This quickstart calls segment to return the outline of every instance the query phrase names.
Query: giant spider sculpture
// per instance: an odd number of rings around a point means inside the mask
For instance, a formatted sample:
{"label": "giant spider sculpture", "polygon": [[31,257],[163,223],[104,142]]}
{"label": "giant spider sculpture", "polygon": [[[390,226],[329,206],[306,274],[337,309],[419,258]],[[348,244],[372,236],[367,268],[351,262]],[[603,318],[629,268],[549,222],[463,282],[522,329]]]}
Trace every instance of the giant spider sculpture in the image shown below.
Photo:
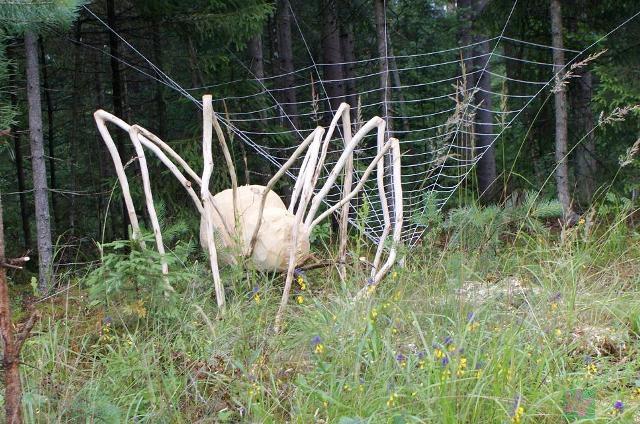
{"label": "giant spider sculpture", "polygon": [[[95,111],[94,116],[99,131],[113,159],[132,229],[132,237],[142,243],[138,221],[121,157],[107,128],[107,121],[128,132],[139,162],[147,210],[153,230],[158,251],[165,254],[162,236],[153,201],[144,147],[153,152],[181,183],[189,194],[201,216],[200,239],[203,248],[208,251],[218,307],[224,307],[225,297],[218,266],[218,248],[223,247],[220,257],[226,263],[237,263],[242,260],[260,270],[286,271],[286,279],[280,306],[276,318],[276,330],[279,325],[288,300],[295,269],[309,257],[309,236],[315,225],[340,209],[340,257],[342,264],[346,255],[347,223],[351,199],[361,190],[372,171],[377,167],[377,184],[385,225],[378,246],[367,285],[358,293],[359,297],[372,291],[387,273],[395,261],[403,220],[400,154],[398,139],[390,138],[385,142],[385,121],[379,117],[370,118],[352,137],[349,107],[346,103],[341,104],[333,118],[327,131],[319,126],[312,131],[265,186],[252,185],[238,186],[234,165],[222,130],[212,107],[212,97],[206,94],[203,98],[203,147],[204,169],[201,177],[168,145],[149,131],[137,125],[131,125],[103,110]],[[232,187],[213,196],[209,190],[209,181],[213,171],[212,138],[215,129],[230,175]],[[377,129],[377,154],[363,172],[357,184],[353,187],[353,152],[360,141],[373,130]],[[325,161],[330,140],[341,118],[344,149],[320,189],[316,191],[316,185]],[[299,174],[294,186],[291,201],[288,208],[272,188],[306,149]],[[384,156],[391,151],[394,213],[393,224],[389,211],[385,182]],[[318,215],[320,205],[343,171],[342,199]],[[392,241],[386,261],[381,265],[386,240],[393,228]],[[162,261],[163,274],[169,273],[167,263]],[[194,183],[201,188],[199,194],[193,188]]]}

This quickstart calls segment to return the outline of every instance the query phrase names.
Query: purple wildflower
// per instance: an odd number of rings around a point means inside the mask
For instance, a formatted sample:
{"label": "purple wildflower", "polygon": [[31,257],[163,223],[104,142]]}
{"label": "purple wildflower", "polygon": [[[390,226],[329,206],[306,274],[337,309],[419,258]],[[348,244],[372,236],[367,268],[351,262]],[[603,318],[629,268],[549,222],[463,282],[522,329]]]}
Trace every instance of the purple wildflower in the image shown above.
{"label": "purple wildflower", "polygon": [[426,354],[426,352],[425,351],[421,351],[417,353],[417,355],[418,359],[423,360]]}
{"label": "purple wildflower", "polygon": [[475,316],[475,314],[474,312],[471,312],[467,313],[467,322],[470,323],[474,320]]}
{"label": "purple wildflower", "polygon": [[613,406],[616,411],[621,412],[624,410],[624,404],[622,401],[618,400],[614,403],[614,406]]}
{"label": "purple wildflower", "polygon": [[317,335],[313,337],[311,341],[312,346],[315,346],[321,343],[322,341],[321,337],[318,335]]}
{"label": "purple wildflower", "polygon": [[401,363],[404,362],[406,362],[407,358],[406,356],[401,353],[400,353],[396,355],[396,360]]}
{"label": "purple wildflower", "polygon": [[441,364],[443,367],[448,365],[449,361],[449,358],[446,356],[444,356],[441,360]]}
{"label": "purple wildflower", "polygon": [[451,344],[452,342],[453,344],[453,338],[449,336],[447,336],[446,338],[445,336],[444,342],[443,342],[445,346],[447,346]]}

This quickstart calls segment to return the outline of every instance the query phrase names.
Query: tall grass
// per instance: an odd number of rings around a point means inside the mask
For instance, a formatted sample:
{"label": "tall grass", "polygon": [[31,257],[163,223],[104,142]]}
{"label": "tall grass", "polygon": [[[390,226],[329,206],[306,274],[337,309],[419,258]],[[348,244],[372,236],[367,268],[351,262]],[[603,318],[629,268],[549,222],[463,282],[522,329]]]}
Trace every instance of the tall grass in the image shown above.
{"label": "tall grass", "polygon": [[[197,261],[180,259],[177,252],[171,283],[176,292],[163,304],[164,293],[149,286],[165,284],[149,262],[137,251],[119,258],[120,267],[101,268],[69,285],[71,289],[38,305],[46,315],[36,335],[27,342],[24,352],[25,416],[26,422],[109,422],[190,423],[194,422],[471,423],[633,422],[640,393],[638,346],[640,318],[638,235],[626,222],[631,209],[610,203],[607,209],[574,227],[552,232],[544,225],[515,225],[513,210],[471,210],[453,212],[427,244],[406,253],[405,267],[397,269],[369,301],[351,303],[367,272],[352,265],[348,282],[342,285],[334,268],[309,271],[297,286],[283,332],[276,335],[270,331],[281,289],[280,277],[227,268],[224,277],[234,289],[225,313],[217,312],[207,272]],[[94,289],[102,281],[112,285],[119,279],[130,288],[105,304]],[[580,391],[593,398],[594,418],[575,418]],[[483,232],[458,223],[461,213],[484,214]],[[361,249],[354,256],[368,256],[363,244],[353,243]],[[455,242],[463,234],[465,243]]]}

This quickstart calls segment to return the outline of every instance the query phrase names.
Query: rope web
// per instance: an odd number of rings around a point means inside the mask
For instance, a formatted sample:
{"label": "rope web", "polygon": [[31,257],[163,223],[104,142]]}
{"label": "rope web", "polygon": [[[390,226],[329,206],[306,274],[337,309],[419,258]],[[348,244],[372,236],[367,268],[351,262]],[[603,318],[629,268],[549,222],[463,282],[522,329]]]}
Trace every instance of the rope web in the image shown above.
{"label": "rope web", "polygon": [[[309,54],[309,64],[291,72],[256,79],[246,65],[247,77],[223,83],[184,89],[120,36],[126,45],[145,60],[159,81],[180,93],[201,108],[201,103],[190,93],[206,90],[214,93],[214,108],[229,130],[266,160],[278,167],[284,164],[298,144],[318,125],[327,127],[338,104],[343,101],[351,104],[352,133],[376,114],[392,122],[391,135],[399,139],[402,153],[402,180],[405,216],[403,241],[410,246],[416,245],[426,228],[419,219],[430,208],[441,210],[488,149],[510,128],[516,124],[518,116],[555,80],[552,57],[553,47],[505,36],[504,33],[517,2],[515,2],[500,35],[460,47],[408,55],[386,55],[390,98],[386,98],[380,79],[380,57],[371,57],[349,62],[328,64],[315,62],[293,12],[292,16]],[[352,203],[349,220],[376,243],[385,228],[375,178],[366,183],[361,193]],[[354,153],[354,186],[360,179],[363,171],[376,154],[375,132],[363,139]],[[321,187],[344,147],[339,129],[334,135],[317,187]],[[640,11],[581,51],[565,49],[567,60],[565,69],[586,51],[639,15]],[[349,70],[350,78],[324,80],[323,76],[334,66]],[[342,197],[339,179],[325,199],[328,206],[337,203]],[[474,125],[475,116],[479,111],[489,112],[493,120],[482,125]],[[328,93],[336,86],[344,87],[345,97],[331,97]],[[510,76],[507,69],[518,69],[517,75],[545,76],[538,79]],[[481,87],[478,83],[483,76],[491,77],[490,89]],[[490,99],[487,105],[473,101],[480,92]],[[301,161],[287,173],[295,180],[301,165]],[[474,144],[479,136],[489,140],[482,148]],[[477,61],[485,65],[466,69],[464,64]],[[390,177],[385,183],[387,194],[393,191]],[[489,49],[479,52],[480,43],[488,43]],[[216,93],[235,93],[217,97]],[[518,58],[510,53],[519,50]]]}

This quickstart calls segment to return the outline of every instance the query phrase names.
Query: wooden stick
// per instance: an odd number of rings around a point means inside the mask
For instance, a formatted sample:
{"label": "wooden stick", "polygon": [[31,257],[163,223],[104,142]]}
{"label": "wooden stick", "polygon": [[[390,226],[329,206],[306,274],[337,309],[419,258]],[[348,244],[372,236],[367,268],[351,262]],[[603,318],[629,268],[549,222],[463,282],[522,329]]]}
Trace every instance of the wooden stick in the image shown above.
{"label": "wooden stick", "polygon": [[401,179],[401,154],[398,139],[392,138],[388,141],[392,143],[393,165],[394,204],[395,212],[395,218],[394,223],[392,245],[390,249],[388,258],[384,265],[378,271],[368,285],[361,289],[354,299],[357,300],[370,295],[394,264],[397,254],[397,248],[401,241],[403,222],[403,197]]}
{"label": "wooden stick", "polygon": [[311,232],[315,226],[327,217],[350,201],[363,187],[369,176],[373,170],[391,147],[391,142],[388,141],[383,148],[372,161],[363,173],[359,182],[353,190],[348,195],[344,196],[342,200],[326,210],[311,222],[310,226],[308,227],[308,231]]}
{"label": "wooden stick", "polygon": [[385,121],[381,118],[376,116],[368,121],[353,137],[349,145],[347,145],[337,162],[334,168],[330,173],[322,188],[320,190],[314,197],[308,214],[305,220],[305,225],[310,226],[319,207],[322,201],[326,196],[349,159],[358,143],[374,128],[385,127]]}
{"label": "wooden stick", "polygon": [[292,229],[292,236],[290,249],[288,266],[284,289],[279,307],[275,317],[274,332],[279,333],[281,324],[288,301],[293,280],[293,276],[296,265],[299,230],[302,223],[306,207],[311,197],[314,188],[311,183],[315,173],[315,166],[318,161],[318,155],[324,129],[318,127],[314,134],[314,139],[308,153],[310,156],[305,175],[300,176],[305,180],[305,183],[298,208],[295,215],[294,225]]}
{"label": "wooden stick", "polygon": [[242,234],[242,231],[238,229],[239,221],[237,205],[237,194],[238,184],[236,170],[222,130],[220,126],[216,114],[212,111],[213,126],[216,132],[217,137],[222,149],[230,177],[232,186],[232,205],[234,218],[235,234],[238,235]]}
{"label": "wooden stick", "polygon": [[213,116],[212,99],[211,95],[203,95],[203,154],[204,166],[202,178],[201,195],[204,211],[202,218],[205,223],[207,244],[209,253],[210,263],[212,271],[217,304],[220,309],[224,308],[225,304],[225,297],[224,290],[220,276],[217,260],[217,254],[214,237],[214,227],[211,217],[213,212],[212,197],[209,188],[209,183],[213,169],[212,146],[212,120]]}
{"label": "wooden stick", "polygon": [[[346,278],[346,267],[345,267],[347,252],[348,230],[348,221],[350,206],[350,202],[346,201],[342,207],[339,223],[339,238],[338,261],[339,261],[338,272],[343,283]],[[353,177],[353,151],[348,157],[344,172],[343,189],[343,200],[351,190]],[[352,136],[351,129],[350,110],[347,109],[342,118],[343,126],[344,148],[351,143]]]}
{"label": "wooden stick", "polygon": [[[384,158],[378,163],[377,174],[377,182],[382,211],[383,211],[383,219],[384,225],[382,234],[379,240],[371,271],[371,277],[373,278],[378,271],[378,269],[385,243],[391,228],[391,222],[390,215],[384,182]],[[379,151],[383,144],[385,135],[384,131],[378,131],[377,142],[377,147]]]}
{"label": "wooden stick", "polygon": [[252,235],[249,245],[245,254],[246,257],[251,257],[257,241],[257,236],[261,225],[266,199],[268,194],[276,183],[294,163],[302,152],[303,152],[316,137],[316,133],[320,130],[324,131],[321,127],[317,127],[298,147],[287,161],[270,180],[264,189],[260,203],[256,226]]}
{"label": "wooden stick", "polygon": [[[100,110],[94,112],[94,117],[99,131],[113,160],[116,172],[122,191],[129,218],[132,228],[132,233],[133,239],[138,241],[144,248],[144,242],[141,238],[140,228],[130,192],[129,185],[121,159],[116,146],[111,137],[106,125],[105,121],[109,121],[114,123],[127,131],[129,130],[129,126],[120,119],[114,120],[112,115]],[[123,127],[121,123],[125,125]]]}
{"label": "wooden stick", "polygon": [[168,265],[165,256],[165,251],[160,227],[153,200],[146,158],[141,142],[139,140],[139,129],[135,126],[131,126],[129,132],[130,138],[134,146],[140,166],[147,211],[148,212],[155,238],[158,251],[161,257],[162,274],[167,275],[168,273]]}

